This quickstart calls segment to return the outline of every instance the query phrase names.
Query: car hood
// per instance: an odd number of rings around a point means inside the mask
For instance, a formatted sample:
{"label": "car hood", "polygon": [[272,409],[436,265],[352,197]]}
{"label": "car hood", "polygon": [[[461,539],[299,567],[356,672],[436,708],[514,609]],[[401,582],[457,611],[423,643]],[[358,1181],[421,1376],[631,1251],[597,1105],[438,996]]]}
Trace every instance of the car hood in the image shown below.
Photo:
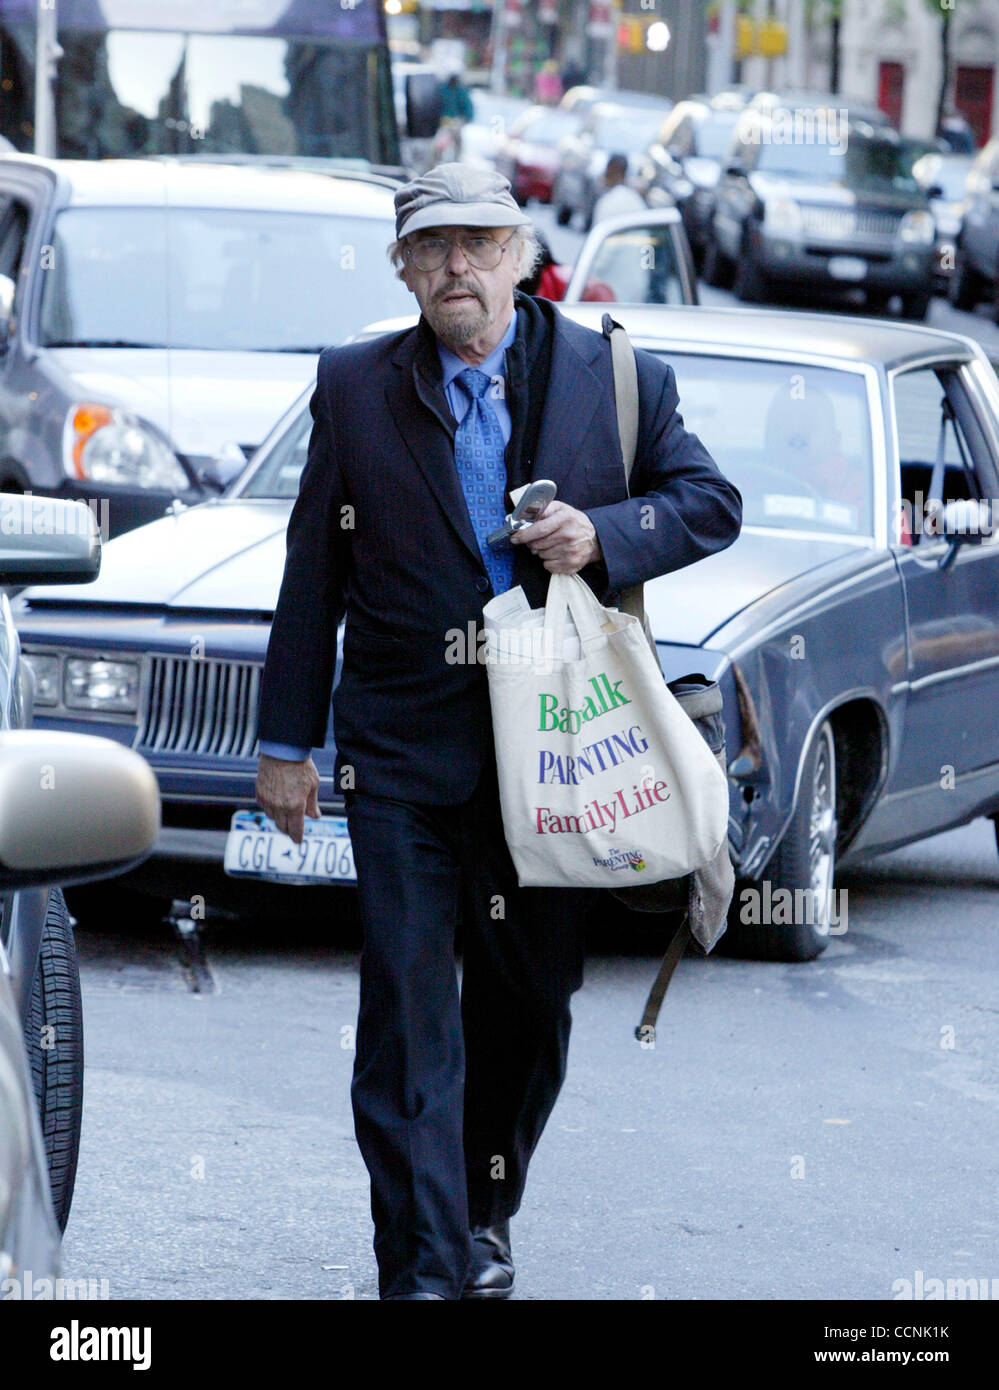
{"label": "car hood", "polygon": [[106,404],[116,403],[159,426],[179,452],[190,457],[216,457],[227,441],[255,447],[316,375],[317,354],[153,348],[69,348],[47,348],[48,357],[72,378],[81,399],[89,397]]}
{"label": "car hood", "polygon": [[929,206],[921,193],[895,192],[884,187],[854,188],[840,184],[802,177],[789,177],[763,171],[752,171],[748,178],[754,191],[761,200],[784,197],[812,205],[853,208],[859,204],[866,208],[874,208],[901,212]]}
{"label": "car hood", "polygon": [[[110,542],[104,549],[100,577],[92,584],[67,589],[63,586],[35,587],[25,593],[29,602],[63,607],[102,604],[196,610],[274,612],[283,571],[286,529],[291,502],[221,498],[138,528]],[[730,548],[644,585],[646,606],[655,635],[660,641],[695,646],[705,643],[713,632],[751,603],[810,569],[857,550],[846,542],[801,540],[772,533],[745,532]]]}

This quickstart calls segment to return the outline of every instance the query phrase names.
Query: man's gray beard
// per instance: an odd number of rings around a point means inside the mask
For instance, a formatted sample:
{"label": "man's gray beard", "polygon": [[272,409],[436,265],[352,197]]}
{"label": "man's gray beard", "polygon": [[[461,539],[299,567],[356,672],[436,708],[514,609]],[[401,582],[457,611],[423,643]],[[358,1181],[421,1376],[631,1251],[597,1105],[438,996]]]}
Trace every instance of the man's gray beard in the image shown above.
{"label": "man's gray beard", "polygon": [[448,347],[453,348],[463,346],[480,336],[491,323],[491,318],[488,311],[480,302],[479,311],[468,317],[461,311],[449,312],[443,304],[434,305],[426,311],[426,317],[436,335]]}

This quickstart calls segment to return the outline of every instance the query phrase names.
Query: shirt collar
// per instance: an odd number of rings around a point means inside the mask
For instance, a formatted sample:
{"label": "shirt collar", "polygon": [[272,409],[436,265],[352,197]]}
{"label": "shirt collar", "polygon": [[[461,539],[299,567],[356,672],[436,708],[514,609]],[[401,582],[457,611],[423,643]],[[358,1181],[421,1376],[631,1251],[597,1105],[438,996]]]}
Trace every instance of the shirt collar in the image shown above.
{"label": "shirt collar", "polygon": [[[512,345],[516,337],[517,317],[515,309],[503,338],[491,354],[478,365],[477,369],[491,378],[504,375],[504,357],[506,349]],[[446,389],[460,373],[471,365],[449,350],[438,338],[437,347],[443,375],[442,389]]]}

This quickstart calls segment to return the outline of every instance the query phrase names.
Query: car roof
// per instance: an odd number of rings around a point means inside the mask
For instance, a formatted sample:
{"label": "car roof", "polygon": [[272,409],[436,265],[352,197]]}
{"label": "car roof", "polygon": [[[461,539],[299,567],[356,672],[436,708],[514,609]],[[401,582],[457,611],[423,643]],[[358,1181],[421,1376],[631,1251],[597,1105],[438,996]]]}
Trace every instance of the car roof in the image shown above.
{"label": "car roof", "polygon": [[[750,349],[756,354],[784,357],[830,357],[848,364],[869,364],[889,368],[932,356],[951,355],[961,359],[973,357],[976,345],[960,335],[910,324],[842,315],[748,308],[590,304],[558,305],[558,311],[585,327],[600,331],[603,314],[611,310],[636,342],[658,341],[681,352],[692,348],[701,351]],[[362,336],[401,331],[416,321],[407,316],[370,325]]]}
{"label": "car roof", "polygon": [[18,165],[33,164],[53,171],[67,188],[70,206],[162,206],[166,201],[175,206],[329,212],[382,219],[394,217],[393,193],[384,180],[368,182],[360,171],[357,177],[345,171],[327,174],[268,164],[225,163],[178,160],[168,158],[88,160],[42,159],[15,155]]}

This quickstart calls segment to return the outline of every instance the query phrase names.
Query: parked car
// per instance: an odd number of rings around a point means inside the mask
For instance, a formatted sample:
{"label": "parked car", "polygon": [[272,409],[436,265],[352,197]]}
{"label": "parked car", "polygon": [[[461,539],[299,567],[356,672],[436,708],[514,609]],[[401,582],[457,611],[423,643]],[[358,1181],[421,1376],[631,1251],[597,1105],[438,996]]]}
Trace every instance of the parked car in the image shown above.
{"label": "parked car", "polygon": [[735,130],[741,108],[734,103],[717,107],[707,100],[679,101],[649,145],[641,176],[641,186],[650,207],[674,205],[680,210],[695,262],[701,264],[713,213],[716,185]]}
{"label": "parked car", "polygon": [[534,104],[516,119],[500,142],[495,155],[495,167],[509,180],[514,197],[523,206],[531,197],[545,203],[551,202],[554,182],[560,165],[559,147],[562,140],[578,131],[583,121],[582,113]]}
{"label": "parked car", "polygon": [[374,312],[403,312],[409,292],[385,270],[384,249],[395,233],[392,180],[360,172],[333,176],[272,167],[175,160],[50,161],[13,155],[0,160],[0,489],[104,501],[110,535],[162,515],[173,502],[199,502],[219,489],[218,459],[227,478],[235,472],[311,378],[320,346],[357,332]]}
{"label": "parked car", "polygon": [[711,229],[704,256],[704,280],[713,286],[732,287],[742,301],[757,302],[776,290],[822,296],[863,289],[868,307],[883,314],[893,296],[900,296],[904,317],[924,319],[932,296],[935,226],[926,195],[915,179],[901,138],[888,128],[876,129],[865,122],[840,124],[836,113],[830,111],[823,141],[783,140],[766,113],[747,121],[748,106],[740,117],[725,167],[717,185]]}
{"label": "parked car", "polygon": [[926,193],[935,225],[935,288],[937,293],[946,293],[956,262],[956,250],[966,205],[966,184],[974,161],[971,155],[931,151],[921,155],[913,165],[913,174]]}
{"label": "parked car", "polygon": [[603,190],[603,180],[608,159],[613,154],[626,155],[629,163],[628,181],[636,181],[642,164],[642,157],[663,120],[665,106],[661,103],[646,106],[624,105],[611,101],[600,101],[591,106],[579,131],[565,138],[560,147],[561,161],[552,194],[557,223],[567,226],[576,214],[587,231],[592,224],[594,208]]}
{"label": "parked car", "polygon": [[966,180],[964,211],[957,242],[955,268],[948,287],[949,300],[954,307],[968,311],[984,300],[990,304],[994,320],[999,324],[999,138],[994,138],[985,145],[974,159]]}
{"label": "parked car", "polygon": [[[68,1218],[75,1182],[83,1099],[83,1033],[79,973],[70,915],[58,883],[83,881],[133,864],[152,847],[159,827],[158,791],[149,766],[137,755],[101,739],[23,730],[31,722],[33,685],[30,665],[22,660],[6,592],[0,588],[0,1287],[30,1270],[36,1282],[57,1275],[59,1238]],[[79,503],[10,497],[0,499],[0,586],[41,580],[80,583],[95,577],[100,564],[100,535],[91,511]]]}
{"label": "parked car", "polygon": [[[646,585],[646,601],[666,677],[702,672],[723,688],[731,789],[730,846],[739,879],[730,932],[750,954],[794,960],[817,955],[835,930],[834,868],[999,811],[999,675],[994,642],[999,545],[976,520],[999,486],[999,382],[981,347],[966,338],[903,324],[788,312],[623,306],[614,312],[638,346],[666,356],[676,372],[685,424],[697,432],[744,496],[744,531],[729,549]],[[35,588],[19,597],[16,621],[39,684],[38,723],[48,729],[95,730],[147,755],[161,784],[165,826],[156,852],[130,880],[152,892],[205,893],[213,871],[217,888],[234,814],[252,815],[260,671],[282,571],[284,532],[308,446],[311,418],[303,395],[226,496],[151,525],[107,545],[101,578],[87,594]],[[536,458],[536,475],[561,478],[589,424],[588,398],[582,396]],[[804,911],[747,920],[745,889],[769,904],[778,888],[800,893]],[[334,729],[318,755],[323,813],[340,818],[344,809],[332,782]],[[564,311],[580,323],[599,328],[602,306],[576,305]],[[263,861],[244,867],[255,887],[281,871]],[[619,495],[612,460],[607,463],[607,501]],[[371,333],[409,328],[412,318],[374,326]]]}

